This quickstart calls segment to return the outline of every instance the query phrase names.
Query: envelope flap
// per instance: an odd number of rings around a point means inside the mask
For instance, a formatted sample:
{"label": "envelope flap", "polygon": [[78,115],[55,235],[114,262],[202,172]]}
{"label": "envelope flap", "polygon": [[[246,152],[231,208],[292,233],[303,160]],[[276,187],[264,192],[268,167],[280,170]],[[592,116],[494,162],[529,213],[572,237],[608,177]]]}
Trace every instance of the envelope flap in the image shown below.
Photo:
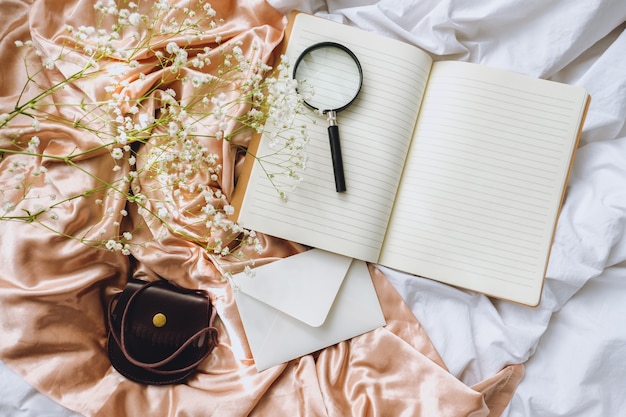
{"label": "envelope flap", "polygon": [[234,274],[233,280],[238,290],[296,319],[314,327],[320,327],[325,321],[352,262],[352,258],[317,249],[312,249],[305,252],[298,254],[255,268],[252,275],[244,273]]}

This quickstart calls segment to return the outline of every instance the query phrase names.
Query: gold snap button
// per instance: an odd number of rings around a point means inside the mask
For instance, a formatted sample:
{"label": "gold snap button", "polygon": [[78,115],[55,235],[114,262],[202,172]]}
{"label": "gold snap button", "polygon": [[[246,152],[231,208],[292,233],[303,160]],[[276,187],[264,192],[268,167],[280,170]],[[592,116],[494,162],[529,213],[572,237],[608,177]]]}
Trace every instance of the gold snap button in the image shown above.
{"label": "gold snap button", "polygon": [[154,326],[158,328],[165,326],[167,320],[166,316],[162,313],[158,313],[153,316],[153,317],[152,321]]}

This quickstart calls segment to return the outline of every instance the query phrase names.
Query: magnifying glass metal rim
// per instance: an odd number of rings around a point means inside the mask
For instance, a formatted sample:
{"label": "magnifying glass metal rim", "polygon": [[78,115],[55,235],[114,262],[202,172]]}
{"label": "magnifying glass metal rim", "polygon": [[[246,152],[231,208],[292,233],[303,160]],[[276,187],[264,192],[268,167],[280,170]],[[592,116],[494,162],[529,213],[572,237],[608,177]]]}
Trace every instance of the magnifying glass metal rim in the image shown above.
{"label": "magnifying glass metal rim", "polygon": [[326,41],[314,44],[303,50],[295,62],[293,72],[293,78],[298,81],[302,81],[296,77],[298,67],[302,60],[311,52],[315,50],[327,47],[337,48],[348,54],[355,64],[358,70],[359,80],[358,88],[356,89],[353,97],[346,103],[338,108],[322,109],[312,105],[305,100],[304,103],[313,110],[321,111],[323,114],[327,114],[329,123],[328,130],[329,140],[335,180],[335,187],[337,192],[345,192],[346,188],[341,149],[339,138],[339,132],[336,120],[336,113],[343,110],[353,103],[359,94],[363,83],[363,73],[361,65],[355,54],[345,46],[335,42]]}
{"label": "magnifying glass metal rim", "polygon": [[334,47],[340,49],[348,54],[352,59],[356,65],[359,75],[359,83],[354,95],[347,103],[340,107],[327,109],[321,109],[312,105],[305,100],[304,103],[313,110],[320,110],[324,114],[325,114],[331,111],[338,112],[343,110],[352,104],[358,96],[363,84],[363,73],[361,65],[357,57],[350,49],[343,45],[332,41],[324,41],[311,45],[302,51],[296,61],[293,68],[293,79],[298,80],[296,74],[299,65],[304,58],[311,52],[315,50],[327,47]]}

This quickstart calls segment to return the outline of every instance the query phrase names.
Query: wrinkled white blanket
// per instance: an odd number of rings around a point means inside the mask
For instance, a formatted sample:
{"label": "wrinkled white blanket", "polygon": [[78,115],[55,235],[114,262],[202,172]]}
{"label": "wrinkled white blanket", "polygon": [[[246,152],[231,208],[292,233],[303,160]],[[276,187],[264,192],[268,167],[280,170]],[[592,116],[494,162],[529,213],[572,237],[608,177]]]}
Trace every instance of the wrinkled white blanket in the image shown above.
{"label": "wrinkled white blanket", "polygon": [[[593,97],[557,229],[541,305],[535,309],[499,301],[386,269],[384,270],[426,329],[451,371],[466,383],[472,384],[495,373],[508,363],[527,363],[527,372],[504,416],[546,416],[593,417],[626,415],[626,328],[623,324],[626,308],[626,195],[626,3],[620,0],[551,1],[537,0],[497,0],[478,2],[459,0],[269,0],[284,13],[295,9],[316,14],[417,45],[439,59],[451,59],[475,62],[583,86]],[[76,416],[34,391],[0,363],[0,416]]]}

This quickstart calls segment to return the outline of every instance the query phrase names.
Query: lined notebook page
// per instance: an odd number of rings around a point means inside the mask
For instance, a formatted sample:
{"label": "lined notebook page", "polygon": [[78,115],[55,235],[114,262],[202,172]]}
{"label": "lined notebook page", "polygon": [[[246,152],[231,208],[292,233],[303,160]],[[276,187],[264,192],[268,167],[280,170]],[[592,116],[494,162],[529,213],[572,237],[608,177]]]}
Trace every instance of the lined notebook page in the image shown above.
{"label": "lined notebook page", "polygon": [[[351,106],[337,114],[347,191],[343,193],[336,193],[330,153],[326,119],[310,113],[308,117],[317,118],[318,125],[309,124],[310,142],[307,146],[308,164],[303,174],[304,180],[294,191],[289,193],[287,203],[279,198],[259,166],[255,162],[238,220],[243,227],[367,261],[377,260],[411,138],[431,64],[430,58],[424,53],[406,44],[316,17],[301,14],[296,16],[287,51],[290,62],[294,62],[302,50],[316,43],[329,40],[341,43],[351,49],[361,63],[364,79],[360,94]],[[261,139],[258,155],[268,152],[267,141]]]}
{"label": "lined notebook page", "polygon": [[586,93],[580,88],[538,80],[464,63],[441,62],[434,65],[386,241],[382,264],[499,297],[531,305],[538,304],[557,216],[586,101]]}

